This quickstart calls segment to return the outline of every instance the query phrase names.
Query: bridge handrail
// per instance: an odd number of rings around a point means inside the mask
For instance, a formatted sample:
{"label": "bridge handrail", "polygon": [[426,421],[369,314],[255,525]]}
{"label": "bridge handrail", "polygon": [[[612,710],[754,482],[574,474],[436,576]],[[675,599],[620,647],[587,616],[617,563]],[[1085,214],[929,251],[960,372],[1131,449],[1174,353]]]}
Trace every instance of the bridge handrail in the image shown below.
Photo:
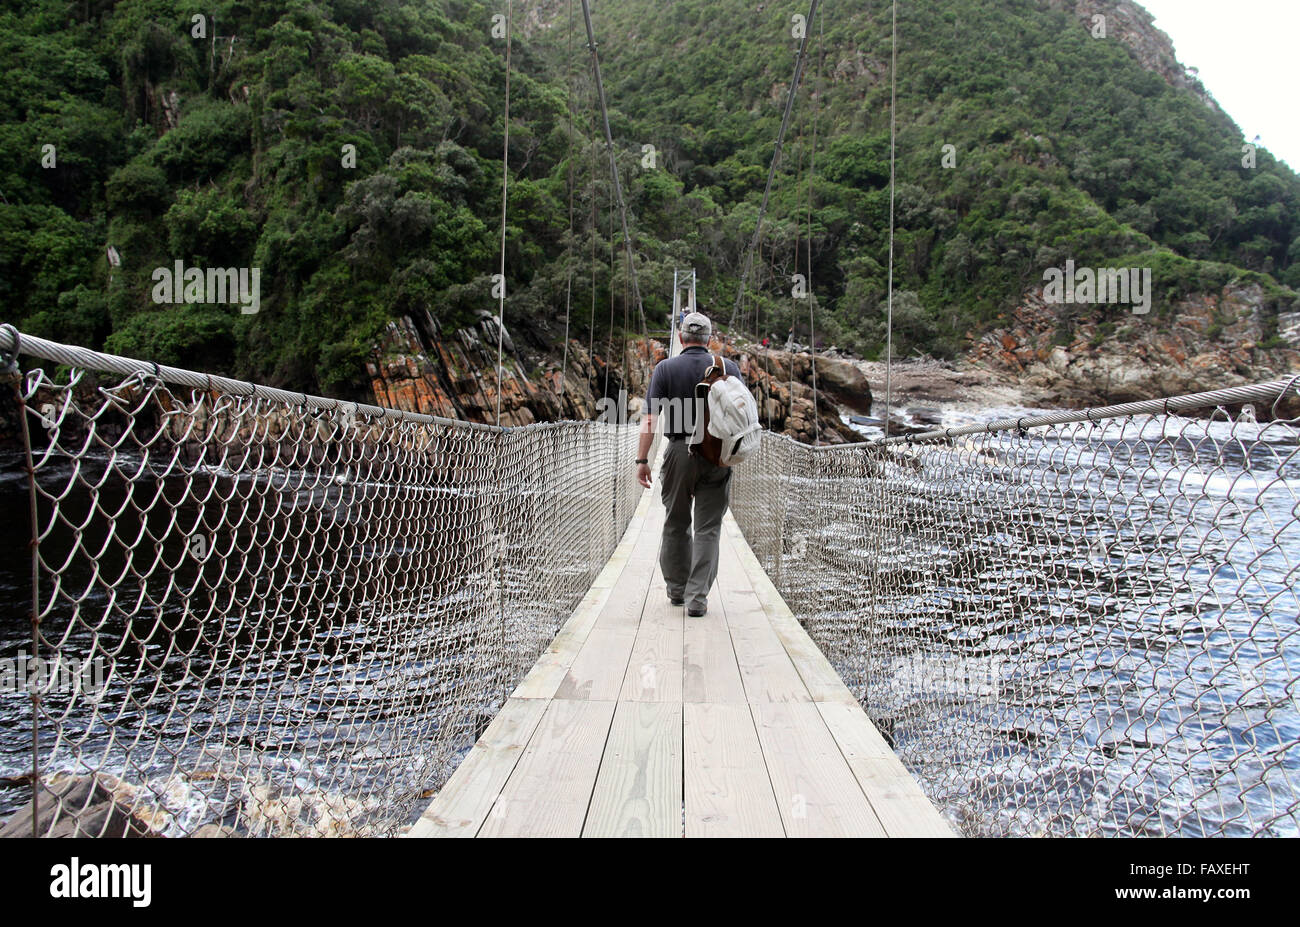
{"label": "bridge handrail", "polygon": [[1016,418],[1000,419],[988,423],[934,430],[913,436],[898,436],[879,442],[883,444],[920,443],[970,435],[1022,430],[1031,428],[1102,420],[1146,414],[1165,414],[1246,403],[1260,402],[1276,404],[1290,391],[1295,390],[1300,394],[1300,372],[1288,378],[1162,399],[1146,400],[1070,412],[1061,412]]}
{"label": "bridge handrail", "polygon": [[163,382],[251,398],[258,398],[325,411],[344,411],[421,424],[451,425],[490,432],[505,431],[505,427],[400,410],[369,404],[351,402],[299,392],[294,392],[245,381],[95,351],[82,347],[63,344],[20,332],[11,324],[0,325],[0,352],[26,355],[82,369],[130,375],[154,376]]}
{"label": "bridge handrail", "polygon": [[[1300,712],[1293,697],[1300,675],[1300,419],[1277,404],[1298,382],[1291,379],[1091,410],[1007,419],[884,442],[813,447],[770,433],[734,481],[731,507],[747,540],[784,599],[936,805],[966,835],[1300,836]],[[1275,417],[1249,414],[1246,403],[1273,401]]]}
{"label": "bridge handrail", "polygon": [[[11,401],[0,405],[6,441],[22,443],[24,478],[4,484],[28,496],[32,523],[30,610],[16,596],[0,619],[0,686],[9,687],[20,664],[31,703],[30,728],[4,723],[0,767],[0,835],[181,836],[216,830],[224,835],[387,835],[406,830],[587,592],[632,519],[641,491],[634,476],[638,426],[594,421],[542,423],[506,428],[340,401],[59,344],[0,325],[0,360]],[[17,363],[20,355],[72,367],[67,377]],[[11,765],[20,750],[31,759],[25,770]]]}

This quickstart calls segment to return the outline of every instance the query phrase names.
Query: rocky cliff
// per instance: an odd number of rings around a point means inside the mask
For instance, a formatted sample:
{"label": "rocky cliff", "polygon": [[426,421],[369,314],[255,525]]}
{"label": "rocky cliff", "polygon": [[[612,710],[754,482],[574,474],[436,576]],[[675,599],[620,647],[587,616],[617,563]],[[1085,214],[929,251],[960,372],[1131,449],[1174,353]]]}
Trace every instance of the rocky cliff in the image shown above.
{"label": "rocky cliff", "polygon": [[599,397],[626,392],[629,397],[643,396],[652,367],[663,348],[641,339],[628,340],[624,360],[622,339],[611,345],[597,343],[590,354],[585,344],[572,339],[565,368],[562,345],[541,353],[517,346],[509,331],[499,332],[496,317],[484,312],[475,326],[443,336],[430,321],[404,316],[390,323],[367,369],[377,405],[475,422],[495,422],[498,398],[497,349],[498,337],[503,347],[500,390],[501,425],[516,426],[542,421],[596,418]]}
{"label": "rocky cliff", "polygon": [[[496,318],[485,312],[474,327],[443,335],[428,321],[406,316],[390,323],[367,368],[376,403],[387,407],[478,422],[495,422],[499,391],[502,425],[514,426],[561,419],[596,419],[599,399],[626,393],[630,417],[638,417],[654,364],[668,355],[664,340],[638,337],[609,344],[596,343],[591,352],[577,340],[570,340],[566,366],[562,344],[542,350],[519,345],[509,331],[499,333]],[[815,366],[811,354],[768,350],[754,344],[711,346],[736,361],[759,404],[763,425],[804,442],[843,443],[861,439],[841,421],[841,411],[870,412],[872,389],[860,369],[848,360],[817,356]],[[504,348],[499,388],[496,366],[498,336]]]}
{"label": "rocky cliff", "polygon": [[[1095,406],[1218,389],[1300,374],[1300,311],[1273,312],[1268,308],[1259,286],[1228,286],[1221,291],[1187,298],[1176,303],[1168,316],[1159,320],[1116,310],[1111,317],[1090,307],[1046,304],[1040,289],[1029,294],[1003,325],[978,340],[969,355],[971,361],[1041,392],[1049,403],[1071,407]],[[1294,401],[1284,407],[1291,414],[1300,414]]]}
{"label": "rocky cliff", "polygon": [[1132,0],[1047,0],[1050,7],[1072,12],[1091,30],[1098,21],[1096,17],[1105,16],[1106,36],[1119,40],[1130,49],[1136,59],[1145,69],[1159,74],[1172,86],[1190,91],[1196,95],[1209,107],[1218,110],[1218,106],[1199,79],[1195,69],[1187,68],[1178,62],[1173,42],[1167,34],[1155,26],[1152,14]]}

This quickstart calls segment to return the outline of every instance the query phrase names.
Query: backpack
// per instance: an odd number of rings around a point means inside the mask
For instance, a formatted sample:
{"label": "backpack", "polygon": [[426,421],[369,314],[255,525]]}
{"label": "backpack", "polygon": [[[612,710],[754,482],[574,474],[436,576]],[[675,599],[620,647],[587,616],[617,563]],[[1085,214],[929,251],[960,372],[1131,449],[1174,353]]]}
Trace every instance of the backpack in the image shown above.
{"label": "backpack", "polygon": [[761,440],[759,417],[756,402],[739,378],[728,376],[721,355],[713,355],[713,362],[695,388],[697,408],[702,408],[703,414],[692,440],[691,451],[718,466],[728,467],[744,461],[759,447]]}

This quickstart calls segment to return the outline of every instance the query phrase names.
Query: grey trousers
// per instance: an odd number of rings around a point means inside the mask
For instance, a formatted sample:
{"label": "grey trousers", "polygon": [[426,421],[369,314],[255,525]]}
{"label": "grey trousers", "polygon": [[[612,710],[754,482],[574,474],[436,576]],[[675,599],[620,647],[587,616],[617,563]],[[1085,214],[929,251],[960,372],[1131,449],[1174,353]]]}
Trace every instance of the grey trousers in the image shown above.
{"label": "grey trousers", "polygon": [[685,598],[689,608],[704,609],[718,570],[720,526],[728,507],[732,468],[716,466],[701,458],[690,454],[687,441],[668,442],[660,472],[662,501],[665,507],[665,521],[660,557],[660,564],[670,598]]}

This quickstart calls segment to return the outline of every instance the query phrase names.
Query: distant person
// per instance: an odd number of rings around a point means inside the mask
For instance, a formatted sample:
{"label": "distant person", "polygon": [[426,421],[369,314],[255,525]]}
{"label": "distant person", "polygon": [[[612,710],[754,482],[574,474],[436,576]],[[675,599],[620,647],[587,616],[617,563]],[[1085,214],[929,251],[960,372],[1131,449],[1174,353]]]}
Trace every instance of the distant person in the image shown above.
{"label": "distant person", "polygon": [[[707,598],[718,571],[720,526],[728,507],[732,468],[719,466],[690,451],[690,438],[701,413],[695,410],[695,388],[713,362],[707,346],[712,332],[711,321],[698,311],[686,314],[678,334],[682,349],[680,355],[660,361],[654,369],[648,390],[636,464],[639,483],[648,488],[652,485],[648,456],[659,414],[663,413],[666,444],[661,473],[665,521],[660,553],[660,564],[671,605],[686,605],[688,615],[699,618],[707,612]],[[741,379],[739,367],[731,360],[723,360],[727,375]]]}

